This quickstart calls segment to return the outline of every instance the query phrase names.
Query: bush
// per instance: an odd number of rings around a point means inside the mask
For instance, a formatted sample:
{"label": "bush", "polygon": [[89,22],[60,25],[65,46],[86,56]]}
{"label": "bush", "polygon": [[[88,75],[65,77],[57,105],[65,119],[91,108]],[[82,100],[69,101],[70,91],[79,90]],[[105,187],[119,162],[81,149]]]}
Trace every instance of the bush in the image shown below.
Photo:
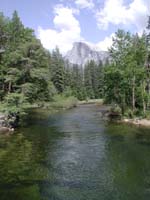
{"label": "bush", "polygon": [[120,106],[116,104],[112,104],[110,110],[111,113],[115,113],[119,115],[121,115],[122,112]]}
{"label": "bush", "polygon": [[150,120],[150,111],[146,111],[145,116],[146,119]]}
{"label": "bush", "polygon": [[67,97],[64,95],[56,95],[53,97],[53,101],[54,102],[50,103],[50,107],[60,108],[67,109],[74,107],[77,105],[77,98],[76,98],[73,96]]}
{"label": "bush", "polygon": [[124,117],[128,118],[132,118],[130,119],[134,118],[134,115],[132,109],[128,108],[125,110]]}
{"label": "bush", "polygon": [[5,102],[3,103],[1,107],[1,111],[6,113],[9,114],[17,114],[22,115],[20,114],[25,114],[25,110],[29,105],[28,101],[27,103],[27,98],[25,98],[23,94],[15,93],[9,93],[5,98]]}
{"label": "bush", "polygon": [[72,96],[72,92],[73,93],[70,87],[68,87],[64,90],[63,95],[64,97],[68,97]]}

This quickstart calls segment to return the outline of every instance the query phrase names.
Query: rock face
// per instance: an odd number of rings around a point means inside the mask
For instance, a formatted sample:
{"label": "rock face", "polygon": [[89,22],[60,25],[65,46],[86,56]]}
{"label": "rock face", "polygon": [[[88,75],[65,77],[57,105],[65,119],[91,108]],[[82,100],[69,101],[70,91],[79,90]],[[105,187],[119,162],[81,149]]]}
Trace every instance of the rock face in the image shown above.
{"label": "rock face", "polygon": [[65,59],[69,61],[70,63],[75,64],[81,65],[83,66],[89,61],[93,60],[97,63],[101,62],[100,61],[104,64],[110,60],[109,53],[106,51],[101,51],[93,50],[90,46],[85,43],[81,42],[76,42],[75,44],[74,42],[73,48],[69,51],[67,53],[65,57]]}

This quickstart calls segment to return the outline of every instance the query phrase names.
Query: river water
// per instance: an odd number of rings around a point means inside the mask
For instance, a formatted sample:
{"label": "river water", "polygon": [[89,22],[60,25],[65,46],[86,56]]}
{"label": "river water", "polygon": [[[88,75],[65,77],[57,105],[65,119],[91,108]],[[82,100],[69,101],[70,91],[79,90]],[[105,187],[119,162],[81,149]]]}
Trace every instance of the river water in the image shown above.
{"label": "river water", "polygon": [[150,200],[150,130],[145,128],[139,128],[127,125],[104,122],[100,116],[100,107],[93,105],[83,105],[76,108],[66,111],[51,114],[47,111],[41,112],[35,112],[28,118],[28,125],[18,129],[12,136],[0,136],[0,200]]}

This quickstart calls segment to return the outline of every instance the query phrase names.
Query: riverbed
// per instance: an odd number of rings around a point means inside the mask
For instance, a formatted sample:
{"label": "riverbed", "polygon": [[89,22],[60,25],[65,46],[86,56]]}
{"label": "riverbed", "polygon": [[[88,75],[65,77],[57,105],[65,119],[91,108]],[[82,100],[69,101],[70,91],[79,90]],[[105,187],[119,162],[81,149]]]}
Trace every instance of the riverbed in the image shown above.
{"label": "riverbed", "polygon": [[33,112],[29,117],[27,121],[27,125],[16,130],[13,135],[0,135],[0,200],[149,200],[150,196],[150,129],[146,128],[141,128],[125,124],[120,124],[103,121],[100,114],[101,107],[94,105],[81,105],[76,108],[66,111],[62,111],[52,114],[47,111],[43,111]]}

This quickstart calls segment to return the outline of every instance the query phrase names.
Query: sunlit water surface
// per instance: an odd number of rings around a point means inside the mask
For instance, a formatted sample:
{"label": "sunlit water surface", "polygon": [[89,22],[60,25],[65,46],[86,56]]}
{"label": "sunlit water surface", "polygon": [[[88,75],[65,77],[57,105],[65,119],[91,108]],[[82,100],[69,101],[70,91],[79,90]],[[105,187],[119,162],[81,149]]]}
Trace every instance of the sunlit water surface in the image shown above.
{"label": "sunlit water surface", "polygon": [[150,200],[150,129],[141,128],[137,128],[133,126],[124,125],[105,122],[100,118],[100,107],[93,105],[83,105],[68,111],[59,112],[55,114],[49,114],[48,111],[42,112],[36,112],[32,114],[28,120],[28,126],[18,129],[12,136],[0,136],[0,200]]}

